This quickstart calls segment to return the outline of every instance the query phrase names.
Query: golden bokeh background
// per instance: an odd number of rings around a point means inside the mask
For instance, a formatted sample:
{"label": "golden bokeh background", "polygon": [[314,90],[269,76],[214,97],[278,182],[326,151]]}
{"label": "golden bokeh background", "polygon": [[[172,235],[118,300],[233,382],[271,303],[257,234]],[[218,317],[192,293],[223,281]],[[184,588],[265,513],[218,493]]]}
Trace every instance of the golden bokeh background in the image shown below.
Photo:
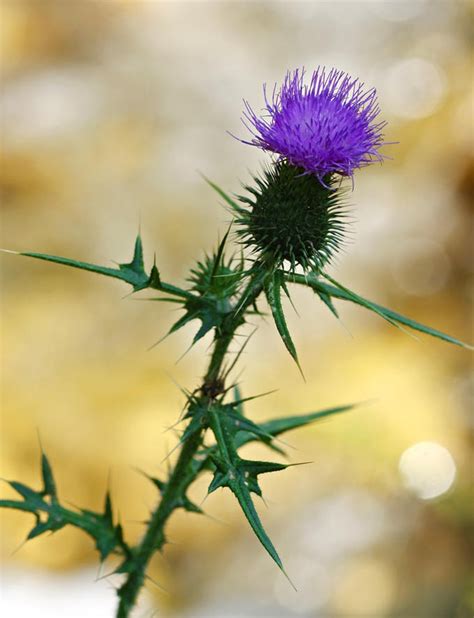
{"label": "golden bokeh background", "polygon": [[[469,41],[473,5],[468,1],[234,2],[38,1],[1,0],[2,91],[1,146],[2,245],[8,249],[40,251],[105,264],[129,258],[140,225],[149,266],[155,253],[164,280],[183,282],[193,261],[214,245],[230,217],[200,176],[200,171],[230,191],[237,191],[267,156],[232,139],[225,131],[245,136],[240,120],[243,96],[257,107],[262,101],[261,83],[279,81],[290,67],[336,66],[377,87],[383,115],[388,121],[386,153],[394,159],[358,172],[353,193],[354,237],[330,273],[358,293],[459,338],[473,341],[470,318],[472,151],[472,54]],[[193,618],[255,616],[447,618],[472,616],[474,608],[472,565],[472,436],[470,352],[426,337],[415,339],[355,307],[339,304],[342,324],[308,290],[294,290],[299,317],[288,306],[288,318],[308,382],[303,382],[270,323],[263,323],[247,349],[241,383],[245,396],[278,388],[278,392],[249,404],[247,411],[254,420],[352,402],[367,402],[355,411],[288,436],[291,460],[314,462],[262,480],[269,509],[257,507],[299,591],[295,594],[258,544],[230,494],[218,491],[203,504],[213,519],[177,513],[169,525],[170,546],[152,562],[152,576],[167,592],[150,585],[137,616],[166,615]],[[37,486],[39,479],[38,433],[54,467],[62,499],[86,507],[100,509],[108,482],[128,537],[137,540],[157,495],[136,468],[156,474],[167,469],[163,460],[177,438],[165,429],[176,421],[184,400],[174,382],[193,388],[202,374],[210,339],[206,338],[175,365],[191,339],[194,324],[148,351],[177,317],[166,305],[136,301],[119,282],[6,254],[2,258],[3,357],[1,475]],[[19,546],[32,525],[31,517],[15,512],[1,512],[4,615],[112,617],[115,600],[111,582],[94,582],[98,562],[90,540],[72,529]],[[208,479],[201,479],[191,491],[198,503],[204,499]]]}

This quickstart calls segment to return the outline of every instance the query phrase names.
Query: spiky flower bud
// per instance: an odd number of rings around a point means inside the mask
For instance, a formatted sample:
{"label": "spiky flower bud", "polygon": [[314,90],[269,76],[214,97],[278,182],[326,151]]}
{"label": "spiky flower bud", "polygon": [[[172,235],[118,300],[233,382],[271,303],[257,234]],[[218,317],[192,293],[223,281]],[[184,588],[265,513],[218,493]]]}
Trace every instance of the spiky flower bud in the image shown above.
{"label": "spiky flower bud", "polygon": [[280,161],[273,166],[265,169],[262,176],[255,178],[255,186],[246,187],[252,197],[241,197],[240,201],[246,204],[248,208],[239,208],[237,215],[238,232],[243,243],[250,247],[272,266],[280,266],[287,260],[293,271],[298,264],[305,270],[318,271],[327,263],[343,241],[345,211],[343,205],[343,191],[336,190],[334,178],[327,177],[323,185],[314,175],[306,174],[302,168]]}

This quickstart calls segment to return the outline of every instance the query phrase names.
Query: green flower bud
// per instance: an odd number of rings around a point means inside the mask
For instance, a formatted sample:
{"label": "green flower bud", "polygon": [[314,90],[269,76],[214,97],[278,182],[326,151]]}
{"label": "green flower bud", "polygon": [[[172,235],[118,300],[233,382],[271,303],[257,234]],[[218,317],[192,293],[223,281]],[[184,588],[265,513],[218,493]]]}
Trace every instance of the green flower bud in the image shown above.
{"label": "green flower bud", "polygon": [[334,179],[329,175],[324,178],[324,184],[314,175],[306,173],[302,168],[294,166],[285,161],[279,161],[273,166],[264,170],[262,176],[255,178],[255,186],[245,187],[252,197],[238,197],[247,207],[238,209],[237,214],[238,233],[243,244],[249,247],[266,262],[274,267],[279,267],[288,261],[293,271],[299,265],[306,271],[320,271],[329,261],[342,244],[346,222],[346,210],[343,203],[345,191],[340,189],[340,179]]}

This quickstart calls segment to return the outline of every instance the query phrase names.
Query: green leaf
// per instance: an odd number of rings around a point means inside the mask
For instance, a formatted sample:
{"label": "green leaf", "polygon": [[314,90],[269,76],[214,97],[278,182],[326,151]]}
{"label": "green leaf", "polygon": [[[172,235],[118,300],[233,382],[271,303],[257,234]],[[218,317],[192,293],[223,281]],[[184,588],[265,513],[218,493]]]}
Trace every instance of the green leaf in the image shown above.
{"label": "green leaf", "polygon": [[148,282],[148,278],[145,271],[144,267],[143,248],[142,241],[140,235],[138,235],[135,242],[134,253],[132,260],[130,263],[119,264],[119,269],[124,272],[130,274],[128,275],[132,277],[136,276],[140,278],[146,277]]}
{"label": "green leaf", "polygon": [[17,254],[71,267],[118,279],[131,285],[135,291],[151,288],[185,299],[193,298],[193,294],[176,286],[161,281],[160,275],[155,263],[149,275],[145,271],[143,256],[143,250],[141,238],[138,234],[136,239],[133,256],[130,262],[118,264],[118,268],[106,267],[68,258],[35,252],[10,252]]}
{"label": "green leaf", "polygon": [[247,520],[259,540],[268,553],[285,575],[286,573],[280,558],[274,546],[263,527],[252,500],[250,492],[247,487],[243,478],[239,476],[235,479],[229,479],[229,487],[236,497]]}
{"label": "green leaf", "polygon": [[208,490],[208,494],[223,486],[228,486],[237,499],[246,518],[257,537],[265,549],[286,576],[280,557],[263,527],[252,500],[250,490],[262,495],[256,478],[258,473],[251,474],[245,466],[253,466],[257,462],[247,462],[238,456],[233,439],[232,430],[225,415],[215,409],[211,409],[209,415],[209,424],[214,434],[221,457],[216,456],[212,458],[217,468]]}
{"label": "green leaf", "polygon": [[[84,509],[77,511],[70,510],[60,505],[57,498],[53,473],[48,458],[42,453],[41,464],[44,488],[40,493],[15,480],[8,483],[22,496],[23,501],[7,500],[0,500],[0,507],[16,509],[33,514],[36,518],[36,524],[27,536],[27,540],[31,540],[48,531],[53,532],[70,524],[82,530],[92,537],[100,554],[101,560],[105,560],[112,552],[121,554],[126,557],[130,554],[130,549],[123,539],[122,530],[120,524],[114,525],[111,499],[109,493],[106,494],[104,512],[98,513]],[[50,496],[52,500],[46,501],[43,496]]]}
{"label": "green leaf", "polygon": [[377,306],[370,302],[357,295],[337,282],[333,278],[323,273],[321,275],[331,282],[336,285],[336,287],[348,295],[353,301],[378,314],[383,319],[387,321],[391,324],[399,328],[399,325],[396,320],[391,319],[387,314],[379,310]]}
{"label": "green leaf", "polygon": [[226,406],[223,412],[225,414],[227,421],[232,424],[236,431],[242,431],[252,433],[261,438],[265,440],[270,441],[272,437],[270,434],[262,429],[261,426],[246,418],[239,414],[232,412],[231,406]]}
{"label": "green leaf", "polygon": [[0,508],[9,508],[23,511],[25,512],[34,513],[34,509],[28,504],[24,502],[20,501],[4,499],[0,499]]}
{"label": "green leaf", "polygon": [[68,523],[59,519],[53,519],[50,517],[47,521],[43,522],[39,521],[29,533],[26,540],[31,540],[42,534],[46,532],[54,532],[61,529]]}
{"label": "green leaf", "polygon": [[330,280],[338,285],[329,285],[319,280],[313,276],[309,276],[286,274],[286,279],[291,282],[309,286],[317,292],[321,292],[330,296],[330,297],[352,302],[372,311],[391,323],[405,326],[414,330],[467,349],[473,350],[473,346],[465,343],[453,337],[433,328],[424,325],[416,321],[406,317],[390,309],[368,300],[349,290],[332,279]]}
{"label": "green leaf", "polygon": [[197,343],[201,339],[210,331],[214,328],[219,326],[222,322],[222,316],[214,314],[209,311],[206,311],[201,313],[199,317],[201,320],[201,325],[199,329],[193,338],[193,345]]}
{"label": "green leaf", "polygon": [[329,309],[334,316],[339,319],[339,315],[331,299],[330,295],[324,292],[316,290],[313,291],[318,295],[320,299]]}
{"label": "green leaf", "polygon": [[299,363],[296,350],[292,340],[288,329],[283,311],[281,300],[281,296],[282,282],[284,281],[282,273],[279,271],[275,271],[267,280],[265,287],[265,292],[274,320],[277,329],[287,349],[297,365],[303,377],[304,376]]}
{"label": "green leaf", "polygon": [[[354,408],[357,404],[350,404],[326,409],[306,414],[279,418],[260,423],[259,426],[261,430],[272,437],[276,437],[288,431],[299,428],[314,422],[330,416],[348,411]],[[255,436],[249,433],[243,433],[236,436],[236,446],[240,447],[249,442],[257,440]]]}
{"label": "green leaf", "polygon": [[22,483],[15,481],[9,481],[10,486],[21,495],[27,504],[29,505],[31,509],[42,509],[47,503],[43,500],[42,495],[38,492],[28,487]]}
{"label": "green leaf", "polygon": [[275,472],[284,470],[289,467],[289,464],[284,464],[273,462],[262,461],[256,460],[244,460],[242,459],[239,463],[239,468],[245,472],[254,476],[265,473]]}
{"label": "green leaf", "polygon": [[228,475],[218,470],[215,471],[213,478],[208,488],[208,494],[212,493],[218,489],[223,487],[228,486]]}
{"label": "green leaf", "polygon": [[130,263],[120,264],[118,269],[100,266],[72,259],[33,252],[22,252],[21,255],[60,264],[119,279],[131,285],[135,292],[148,287],[149,276],[145,272],[143,266],[143,260],[141,244],[141,238],[137,237],[133,259]]}

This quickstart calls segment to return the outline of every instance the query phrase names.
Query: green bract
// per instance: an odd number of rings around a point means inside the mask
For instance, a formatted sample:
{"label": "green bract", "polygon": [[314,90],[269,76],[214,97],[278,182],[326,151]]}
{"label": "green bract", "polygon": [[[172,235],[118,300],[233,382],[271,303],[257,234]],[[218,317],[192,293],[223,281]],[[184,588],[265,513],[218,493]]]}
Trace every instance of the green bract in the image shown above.
{"label": "green bract", "polygon": [[234,209],[239,235],[243,244],[251,248],[253,252],[263,260],[275,266],[283,266],[286,261],[293,271],[298,265],[305,271],[311,270],[317,272],[327,264],[338,250],[343,240],[345,228],[347,224],[347,214],[344,204],[344,190],[340,188],[340,180],[328,175],[322,184],[316,176],[307,173],[302,169],[282,161],[266,169],[262,175],[254,178],[255,186],[245,186],[251,197],[240,196],[239,200],[246,208],[236,205]]}

